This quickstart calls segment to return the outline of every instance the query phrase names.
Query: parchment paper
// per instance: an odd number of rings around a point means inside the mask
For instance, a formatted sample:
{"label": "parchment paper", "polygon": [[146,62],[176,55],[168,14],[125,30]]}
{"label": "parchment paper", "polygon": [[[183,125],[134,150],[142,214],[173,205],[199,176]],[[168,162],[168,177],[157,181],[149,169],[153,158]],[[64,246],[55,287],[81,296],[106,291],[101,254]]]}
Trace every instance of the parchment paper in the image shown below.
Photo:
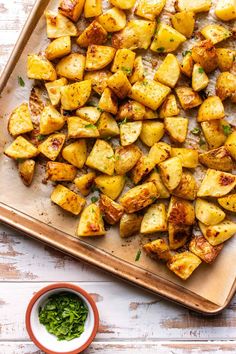
{"label": "parchment paper", "polygon": [[[1,96],[0,105],[1,126],[0,133],[0,201],[45,223],[74,236],[78,222],[78,218],[70,215],[51,203],[50,196],[53,186],[50,182],[46,185],[41,182],[44,177],[44,167],[37,164],[36,175],[31,187],[25,187],[18,174],[15,162],[2,154],[4,149],[12,140],[7,131],[7,122],[10,112],[22,102],[28,102],[29,93],[34,82],[26,78],[26,61],[28,53],[38,53],[47,46],[45,18],[41,18],[6,86]],[[137,251],[149,238],[138,235],[125,240],[120,238],[117,229],[111,228],[103,238],[88,238],[83,240],[125,261],[145,269],[187,289],[221,306],[224,304],[235,280],[236,272],[235,258],[236,254],[236,238],[234,237],[226,243],[224,248],[213,265],[202,264],[186,282],[182,281],[169,271],[162,263],[152,260],[142,252],[139,262],[134,262]],[[150,56],[155,58],[157,65],[164,57],[160,55],[147,53],[144,59],[147,77],[152,78],[155,71],[150,62]],[[214,5],[209,15],[201,14],[197,16],[196,27],[201,28],[204,24],[214,22]],[[228,120],[236,126],[236,107],[226,103],[225,107]],[[173,1],[169,0],[161,19],[168,23],[170,14],[173,10]],[[178,53],[179,59],[183,50],[190,49],[194,40],[188,40],[186,45],[182,46]],[[215,78],[217,73],[210,77],[211,82],[207,89],[214,94]],[[19,86],[17,80],[18,75],[22,77],[27,85],[23,88]],[[182,116],[192,117],[196,117],[196,110],[192,110],[191,115],[181,111]],[[52,0],[48,8],[56,8],[58,1]],[[234,47],[233,41],[224,43],[219,46],[225,46]],[[196,178],[201,179],[202,171],[198,169]],[[195,142],[188,139],[186,145],[194,145]],[[150,237],[154,240],[158,235]],[[230,26],[234,26],[231,21]]]}

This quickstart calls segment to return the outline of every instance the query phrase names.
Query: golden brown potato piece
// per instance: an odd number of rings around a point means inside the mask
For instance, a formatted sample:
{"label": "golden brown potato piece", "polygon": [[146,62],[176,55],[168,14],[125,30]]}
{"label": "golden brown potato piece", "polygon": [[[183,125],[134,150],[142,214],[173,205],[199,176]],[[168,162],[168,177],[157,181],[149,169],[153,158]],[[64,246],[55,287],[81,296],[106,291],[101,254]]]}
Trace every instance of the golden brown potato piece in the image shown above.
{"label": "golden brown potato piece", "polygon": [[83,80],[85,81],[78,82],[68,85],[61,87],[61,104],[63,109],[68,110],[74,110],[85,105],[85,104],[89,98],[91,93],[91,81],[89,80]]}
{"label": "golden brown potato piece", "polygon": [[135,145],[129,145],[127,146],[121,147],[117,147],[115,151],[115,170],[118,175],[124,175],[134,167],[140,158],[141,156],[141,152],[139,148]]}
{"label": "golden brown potato piece", "polygon": [[80,35],[77,39],[77,43],[80,47],[84,47],[86,48],[91,45],[93,44],[100,45],[106,42],[107,38],[107,31],[103,27],[98,21],[94,20],[89,26],[85,28],[85,29]]}
{"label": "golden brown potato piece", "polygon": [[152,182],[148,182],[143,184],[142,184],[133,188],[128,191],[120,198],[120,202],[121,204],[124,208],[126,213],[132,213],[142,209],[151,204],[152,204],[154,200],[158,197],[158,192],[156,187],[154,183]]}
{"label": "golden brown potato piece", "polygon": [[142,216],[135,214],[136,213],[130,214],[126,214],[124,213],[121,218],[120,222],[120,226],[119,230],[120,232],[120,236],[123,238],[132,236],[139,233],[142,219]]}
{"label": "golden brown potato piece", "polygon": [[163,183],[160,176],[158,172],[154,170],[151,173],[145,181],[146,182],[154,182],[159,193],[159,197],[160,199],[169,198],[170,196],[170,194],[168,190]]}
{"label": "golden brown potato piece", "polygon": [[168,54],[165,58],[164,60],[158,68],[155,74],[154,79],[160,82],[165,85],[170,86],[168,87],[174,88],[179,78],[180,74],[180,69],[178,61],[175,55],[171,54]]}
{"label": "golden brown potato piece", "polygon": [[76,167],[66,163],[48,161],[46,167],[46,178],[47,180],[56,181],[73,181],[75,177],[77,171]]}
{"label": "golden brown potato piece", "polygon": [[234,0],[219,0],[217,3],[215,10],[215,15],[220,19],[224,21],[228,21],[236,19],[236,10],[235,12],[236,5]]}
{"label": "golden brown potato piece", "polygon": [[47,26],[47,37],[51,39],[57,38],[65,36],[76,36],[78,31],[74,23],[72,22],[66,17],[59,13],[54,12],[50,11],[46,11],[45,14]]}
{"label": "golden brown potato piece", "polygon": [[166,2],[166,0],[157,0],[154,2],[151,0],[142,0],[140,1],[139,1],[138,5],[135,11],[135,14],[146,19],[154,21],[156,17],[160,14],[164,7]]}
{"label": "golden brown potato piece", "polygon": [[77,236],[83,237],[90,236],[100,236],[105,235],[106,231],[105,230],[103,221],[100,209],[95,203],[93,203],[84,208],[84,209],[80,217],[79,224],[77,230]]}
{"label": "golden brown potato piece", "polygon": [[117,199],[118,197],[121,193],[125,185],[126,179],[125,181],[125,176],[116,175],[112,176],[103,175],[99,175],[99,176],[95,178],[95,183],[99,190],[107,196],[113,200]]}
{"label": "golden brown potato piece", "polygon": [[116,120],[120,121],[127,120],[135,121],[139,120],[143,120],[145,116],[146,112],[145,106],[140,103],[133,100],[128,100],[128,101],[119,105],[119,107],[118,112],[116,116]]}
{"label": "golden brown potato piece", "polygon": [[127,10],[132,8],[134,6],[135,2],[135,0],[110,0],[110,3],[116,7]]}
{"label": "golden brown potato piece", "polygon": [[116,96],[120,98],[120,99],[124,99],[126,96],[130,95],[132,87],[127,77],[123,71],[121,70],[119,70],[116,72],[108,79],[107,84],[110,89],[116,94]]}
{"label": "golden brown potato piece", "polygon": [[172,27],[166,24],[161,22],[158,26],[152,43],[150,47],[151,50],[155,52],[162,53],[167,53],[175,51],[182,43],[186,41],[186,37]]}
{"label": "golden brown potato piece", "polygon": [[164,124],[160,122],[156,121],[144,121],[142,125],[142,129],[140,134],[140,138],[143,143],[150,147],[152,146],[160,140],[161,140],[165,132],[164,128]]}
{"label": "golden brown potato piece", "polygon": [[196,63],[193,68],[192,77],[192,87],[194,91],[200,91],[207,87],[208,83],[209,83],[209,79],[204,70],[200,65],[201,64]]}
{"label": "golden brown potato piece", "polygon": [[61,133],[57,133],[51,135],[38,146],[38,148],[39,152],[49,159],[55,161],[60,152],[64,144],[66,136],[64,136],[66,135]]}
{"label": "golden brown potato piece", "polygon": [[193,205],[191,202],[184,199],[178,197],[172,196],[170,202],[167,215],[168,221],[174,225],[193,225],[195,221],[195,214]]}
{"label": "golden brown potato piece", "polygon": [[206,140],[208,144],[210,149],[212,149],[220,147],[225,142],[227,137],[224,133],[224,126],[229,126],[229,125],[225,120],[221,119],[217,120],[205,121],[201,123],[201,127],[203,131]]}
{"label": "golden brown potato piece", "polygon": [[166,117],[164,120],[164,123],[165,129],[169,136],[172,141],[182,143],[185,141],[187,135],[188,127],[188,120],[187,118],[177,117],[169,117],[171,118]]}
{"label": "golden brown potato piece", "polygon": [[219,147],[219,148],[205,152],[199,155],[199,159],[200,163],[208,167],[209,168],[215,169],[223,171],[231,171],[233,168],[233,162],[231,157],[225,146],[224,146]]}
{"label": "golden brown potato piece", "polygon": [[216,246],[224,242],[233,236],[236,232],[236,223],[226,219],[220,223],[216,225],[207,226],[199,222],[199,226],[204,236],[212,246]]}
{"label": "golden brown potato piece", "polygon": [[143,178],[147,176],[154,167],[155,165],[155,161],[148,156],[144,155],[140,157],[140,158],[134,167],[131,172],[131,177],[132,181],[136,184],[140,182]]}
{"label": "golden brown potato piece", "polygon": [[236,212],[236,194],[232,194],[224,197],[218,198],[218,202],[223,208],[232,212]]}
{"label": "golden brown potato piece", "polygon": [[116,121],[111,114],[110,114],[106,112],[102,112],[102,113],[99,120],[97,124],[97,128],[99,132],[101,138],[107,138],[119,135],[119,127]]}
{"label": "golden brown potato piece", "polygon": [[200,30],[201,34],[207,39],[211,40],[212,43],[215,44],[220,42],[230,37],[232,34],[228,29],[218,24],[214,24],[216,23],[207,25]]}
{"label": "golden brown potato piece", "polygon": [[175,89],[177,95],[181,105],[184,110],[190,109],[199,106],[202,102],[202,100],[198,93],[193,91],[192,88],[183,86],[179,86],[179,87]]}
{"label": "golden brown potato piece", "polygon": [[18,136],[19,135],[24,134],[33,130],[33,126],[30,113],[29,108],[27,103],[22,103],[22,104],[13,110],[9,118],[8,125],[8,130],[10,134],[14,137]]}
{"label": "golden brown potato piece", "polygon": [[209,11],[211,7],[212,3],[211,0],[196,0],[193,2],[188,1],[190,0],[177,0],[175,4],[176,9],[179,11],[193,11],[194,13],[205,12]]}
{"label": "golden brown potato piece", "polygon": [[167,265],[169,269],[173,272],[179,277],[184,280],[188,279],[196,268],[201,264],[201,259],[191,252],[187,251],[184,252],[176,254],[168,261]]}
{"label": "golden brown potato piece", "polygon": [[41,114],[40,119],[40,134],[45,135],[47,135],[59,130],[64,126],[65,122],[65,117],[63,117],[52,105],[48,105],[46,106],[45,106]]}
{"label": "golden brown potato piece", "polygon": [[46,56],[48,60],[53,60],[57,58],[60,58],[64,56],[69,54],[71,51],[71,41],[70,36],[65,36],[57,38],[50,43],[47,47],[45,51]]}
{"label": "golden brown potato piece", "polygon": [[94,145],[92,150],[89,155],[86,161],[86,165],[91,168],[92,168],[109,175],[113,175],[114,171],[115,164],[114,157],[114,153],[112,148],[110,144],[103,140],[98,139]]}
{"label": "golden brown potato piece", "polygon": [[19,162],[18,166],[18,170],[21,178],[23,182],[26,186],[29,186],[32,182],[35,170],[35,161],[31,159],[28,159],[22,162]]}
{"label": "golden brown potato piece", "polygon": [[78,108],[76,111],[76,115],[92,124],[96,124],[99,119],[101,115],[101,114],[100,110],[96,107],[90,106],[83,106],[85,107]]}
{"label": "golden brown potato piece", "polygon": [[148,234],[163,231],[167,231],[167,220],[165,204],[161,203],[157,203],[150,206],[147,210],[143,217],[141,225],[140,232],[143,234]]}
{"label": "golden brown potato piece", "polygon": [[87,151],[86,142],[84,139],[80,139],[80,140],[74,142],[66,146],[62,151],[62,155],[65,160],[74,166],[78,168],[82,168],[83,167],[86,160],[87,155]]}
{"label": "golden brown potato piece", "polygon": [[85,65],[85,56],[81,54],[77,53],[73,53],[65,57],[60,60],[56,67],[56,71],[58,75],[74,81],[79,81],[83,80],[84,71]]}
{"label": "golden brown potato piece", "polygon": [[193,168],[197,167],[198,163],[198,151],[193,149],[185,148],[176,148],[172,147],[171,150],[171,157],[179,157],[181,160],[183,168],[184,167],[189,168]]}
{"label": "golden brown potato piece", "polygon": [[87,196],[90,192],[94,183],[94,182],[96,175],[94,172],[89,172],[89,173],[82,175],[78,177],[73,181],[80,192],[83,196]]}
{"label": "golden brown potato piece", "polygon": [[[103,92],[100,98],[98,106],[99,109],[115,115],[117,113],[118,109],[118,105],[117,98],[113,91],[110,88],[106,87]],[[107,82],[108,84],[108,80],[109,80],[108,78]]]}
{"label": "golden brown potato piece", "polygon": [[218,64],[217,57],[216,49],[211,41],[212,40],[205,40],[196,44],[192,49],[192,57],[195,62],[200,64],[203,69],[207,73],[214,71],[217,67]]}
{"label": "golden brown potato piece", "polygon": [[87,72],[85,73],[84,78],[86,80],[91,80],[93,90],[99,94],[100,95],[102,94],[107,86],[107,82],[108,78],[113,74],[110,71],[106,70],[97,70],[99,71]]}
{"label": "golden brown potato piece", "polygon": [[75,215],[79,215],[85,204],[85,199],[80,196],[64,186],[59,184],[54,189],[51,195],[51,199],[52,201],[63,209]]}
{"label": "golden brown potato piece", "polygon": [[110,198],[103,194],[100,196],[99,205],[99,206],[104,218],[109,224],[113,225],[119,222],[124,212],[124,208],[119,204],[114,201]]}
{"label": "golden brown potato piece", "polygon": [[171,191],[175,189],[179,184],[181,180],[182,176],[182,165],[181,160],[177,157],[172,157],[159,164],[161,178],[166,187]]}
{"label": "golden brown potato piece", "polygon": [[197,198],[196,202],[195,207],[196,218],[200,221],[206,225],[214,225],[219,223],[224,220],[225,216],[226,216],[224,212],[215,204],[207,201],[203,199]]}
{"label": "golden brown potato piece", "polygon": [[198,197],[203,197],[208,196],[215,197],[219,197],[223,196],[227,194],[235,187],[236,183],[236,176],[232,174],[215,170],[213,169],[208,169],[204,178],[201,184],[197,194]]}
{"label": "golden brown potato piece", "polygon": [[102,11],[102,0],[85,0],[84,9],[84,17],[86,18],[95,17],[101,15]]}
{"label": "golden brown potato piece", "polygon": [[164,239],[158,239],[144,245],[143,247],[146,252],[151,256],[156,257],[156,258],[164,261],[168,261],[172,256],[170,249],[168,245]]}
{"label": "golden brown potato piece", "polygon": [[142,60],[142,56],[140,55],[136,57],[134,63],[132,77],[131,75],[130,80],[131,84],[133,84],[138,81],[142,81],[145,77],[144,72],[144,68]]}
{"label": "golden brown potato piece", "polygon": [[199,109],[198,114],[197,121],[199,122],[213,120],[224,118],[225,114],[224,107],[219,97],[217,96],[210,96],[202,103]]}
{"label": "golden brown potato piece", "polygon": [[120,125],[120,138],[121,144],[122,146],[126,146],[131,144],[135,142],[138,138],[141,132],[142,128],[142,122],[138,121],[134,122],[124,123]]}
{"label": "golden brown potato piece", "polygon": [[172,194],[178,197],[189,200],[193,200],[196,198],[197,190],[197,184],[195,179],[193,175],[189,172],[183,172],[182,175],[181,180],[179,184],[172,192]]}
{"label": "golden brown potato piece", "polygon": [[52,81],[56,80],[57,76],[55,68],[49,60],[42,56],[34,54],[30,55],[28,55],[27,62],[27,75],[29,79],[35,79],[39,80]]}
{"label": "golden brown potato piece", "polygon": [[115,54],[115,50],[113,47],[97,45],[91,44],[88,48],[86,56],[86,63],[85,68],[87,71],[91,71],[98,70],[105,68],[113,59]]}
{"label": "golden brown potato piece", "polygon": [[68,138],[94,138],[99,137],[99,132],[96,126],[92,124],[85,120],[78,117],[68,117],[67,121],[68,127]]}
{"label": "golden brown potato piece", "polygon": [[57,80],[54,80],[56,81],[46,83],[45,86],[47,90],[50,101],[53,106],[57,106],[60,102],[61,98],[61,87],[67,85],[67,83],[68,83],[66,78],[61,78]]}
{"label": "golden brown potato piece", "polygon": [[162,105],[160,109],[160,118],[162,118],[176,116],[179,114],[180,110],[177,104],[176,98],[175,95],[171,94],[169,95],[168,95],[166,99]]}
{"label": "golden brown potato piece", "polygon": [[225,146],[228,151],[232,157],[233,157],[235,161],[236,159],[236,131],[233,131],[228,137],[226,141],[225,142]]}
{"label": "golden brown potato piece", "polygon": [[197,236],[199,237],[194,237],[191,241],[189,245],[189,250],[204,261],[205,262],[209,264],[213,263],[223,247],[223,244],[215,246],[213,246],[202,236]]}
{"label": "golden brown potato piece", "polygon": [[192,225],[185,225],[181,224],[177,225],[174,224],[169,222],[168,225],[168,232],[169,242],[169,246],[171,250],[176,250],[184,246],[190,238],[192,235]]}
{"label": "golden brown potato piece", "polygon": [[175,14],[171,16],[171,20],[172,24],[175,29],[186,37],[189,38],[192,36],[194,30],[195,20],[195,15],[193,11],[180,11],[182,12],[175,13]]}
{"label": "golden brown potato piece", "polygon": [[219,69],[224,72],[225,71],[229,71],[233,65],[235,55],[235,51],[231,49],[225,48],[217,48],[216,50],[217,56],[217,60]]}
{"label": "golden brown potato piece", "polygon": [[58,8],[59,12],[63,15],[71,19],[72,21],[77,22],[83,10],[85,0],[61,0]]}
{"label": "golden brown potato piece", "polygon": [[19,136],[5,149],[4,154],[7,156],[16,160],[19,159],[28,159],[37,156],[39,153],[38,149],[32,144],[22,136]]}
{"label": "golden brown potato piece", "polygon": [[125,12],[118,8],[114,7],[105,12],[101,15],[98,18],[99,23],[104,27],[106,31],[110,32],[114,32],[122,30],[125,27],[126,23],[126,16]]}
{"label": "golden brown potato piece", "polygon": [[132,73],[133,68],[135,60],[135,52],[132,51],[128,49],[122,48],[124,49],[118,49],[115,56],[111,69],[112,72],[115,72],[121,70],[128,76],[130,76]]}
{"label": "golden brown potato piece", "polygon": [[222,101],[226,99],[226,98],[230,98],[232,101],[236,103],[236,76],[232,74],[229,72],[222,72],[218,77],[216,83],[216,92],[217,96],[219,96]]}
{"label": "golden brown potato piece", "polygon": [[159,164],[160,162],[164,161],[170,157],[171,151],[171,146],[168,144],[164,142],[158,142],[153,145],[149,151],[148,155],[150,159],[154,161],[155,165]]}
{"label": "golden brown potato piece", "polygon": [[194,65],[194,62],[191,53],[191,51],[187,51],[183,53],[184,56],[182,62],[180,66],[181,72],[188,77],[191,78]]}

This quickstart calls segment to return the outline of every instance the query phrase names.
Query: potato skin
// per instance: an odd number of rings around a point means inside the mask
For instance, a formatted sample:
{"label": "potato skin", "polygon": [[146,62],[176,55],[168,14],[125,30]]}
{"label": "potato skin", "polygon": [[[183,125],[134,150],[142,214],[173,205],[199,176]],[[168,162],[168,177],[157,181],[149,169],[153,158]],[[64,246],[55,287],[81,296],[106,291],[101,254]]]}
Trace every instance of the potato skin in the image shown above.
{"label": "potato skin", "polygon": [[127,100],[129,101],[120,104],[119,107],[116,117],[116,118],[117,121],[121,121],[125,119],[128,120],[132,121],[143,120],[146,112],[145,107],[145,106],[138,102],[133,100]]}
{"label": "potato skin", "polygon": [[18,166],[18,170],[21,178],[23,182],[26,186],[29,186],[32,182],[35,170],[35,161],[31,159],[28,159],[24,161],[19,163]]}
{"label": "potato skin", "polygon": [[59,12],[63,15],[71,19],[72,21],[77,22],[82,12],[85,0],[61,0],[58,8]]}
{"label": "potato skin", "polygon": [[161,178],[166,187],[170,190],[174,190],[179,184],[181,180],[182,176],[182,165],[181,160],[177,157],[172,157],[159,164]]}
{"label": "potato skin", "polygon": [[124,208],[122,206],[115,202],[110,198],[103,194],[100,196],[99,205],[100,209],[103,214],[104,219],[110,224],[113,225],[117,223],[118,223],[124,212]]}
{"label": "potato skin", "polygon": [[140,158],[141,156],[141,152],[139,148],[135,145],[127,145],[129,146],[120,147],[116,148],[115,153],[115,170],[118,175],[124,175],[134,167]]}
{"label": "potato skin", "polygon": [[200,258],[206,263],[210,264],[214,262],[216,258],[222,249],[223,248],[223,244],[215,246],[213,246],[202,236],[193,237],[189,245],[189,250]]}
{"label": "potato skin", "polygon": [[217,60],[217,56],[216,49],[211,41],[212,40],[205,40],[196,44],[192,49],[192,56],[193,60],[197,63],[199,63],[206,73],[210,73],[216,69],[218,64]]}
{"label": "potato skin", "polygon": [[164,239],[158,239],[144,245],[143,247],[144,249],[147,253],[149,255],[163,261],[169,261],[172,256],[170,249],[168,245]]}
{"label": "potato skin", "polygon": [[175,91],[177,95],[181,105],[184,110],[186,110],[197,107],[198,106],[202,103],[202,100],[198,93],[193,91],[192,88],[183,86],[179,86],[179,87],[175,89]]}
{"label": "potato skin", "polygon": [[223,126],[229,125],[228,124],[225,120],[222,119],[218,120],[205,121],[201,123],[201,127],[209,148],[212,149],[220,147],[225,142],[227,137],[224,133]]}
{"label": "potato skin", "polygon": [[120,235],[122,238],[129,237],[136,234],[137,233],[139,233],[142,219],[142,216],[138,215],[134,213],[132,214],[128,214],[124,213],[121,218],[120,223],[120,227],[119,229]]}
{"label": "potato skin", "polygon": [[236,183],[236,176],[232,174],[212,169],[208,169],[204,178],[201,184],[197,193],[197,196],[200,197],[210,196],[211,197],[219,197],[223,196],[227,194],[235,187]]}
{"label": "potato skin", "polygon": [[199,266],[201,262],[200,258],[191,252],[187,251],[174,255],[168,262],[167,265],[169,269],[182,279],[184,280],[188,279],[195,269]]}
{"label": "potato skin", "polygon": [[199,155],[199,162],[209,168],[215,169],[223,171],[231,171],[233,168],[233,162],[231,157],[225,146],[224,146],[208,151]]}
{"label": "potato skin", "polygon": [[189,172],[183,172],[182,175],[181,180],[179,184],[172,192],[172,194],[178,197],[189,200],[193,200],[196,198],[197,190],[197,184],[195,179],[193,175]]}

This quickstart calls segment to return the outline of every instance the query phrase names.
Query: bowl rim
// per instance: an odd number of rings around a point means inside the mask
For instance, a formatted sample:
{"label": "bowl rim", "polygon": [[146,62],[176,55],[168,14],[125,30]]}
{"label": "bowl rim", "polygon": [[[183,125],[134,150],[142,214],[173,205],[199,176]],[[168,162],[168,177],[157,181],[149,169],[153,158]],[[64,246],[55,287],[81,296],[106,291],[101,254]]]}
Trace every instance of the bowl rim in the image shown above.
{"label": "bowl rim", "polygon": [[[80,353],[88,347],[91,343],[95,337],[97,333],[99,325],[99,315],[97,307],[93,299],[90,294],[85,291],[85,290],[74,284],[61,282],[63,283],[57,283],[51,284],[41,289],[35,293],[28,304],[25,316],[26,328],[29,335],[31,339],[36,345],[40,349],[49,354],[76,354]],[[92,332],[90,336],[85,343],[75,350],[63,352],[57,352],[50,350],[40,343],[36,338],[33,332],[30,319],[32,310],[35,303],[40,297],[49,291],[61,288],[65,288],[69,290],[73,290],[80,294],[84,296],[91,305],[94,316],[94,326]]]}

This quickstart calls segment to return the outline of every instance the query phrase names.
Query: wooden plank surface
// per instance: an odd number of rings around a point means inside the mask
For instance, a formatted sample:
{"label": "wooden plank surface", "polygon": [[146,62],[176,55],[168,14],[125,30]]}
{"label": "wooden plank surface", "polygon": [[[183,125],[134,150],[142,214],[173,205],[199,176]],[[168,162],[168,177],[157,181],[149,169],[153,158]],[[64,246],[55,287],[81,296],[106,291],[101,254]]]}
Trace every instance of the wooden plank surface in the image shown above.
{"label": "wooden plank surface", "polygon": [[[49,282],[58,281],[68,281],[75,282],[91,293],[97,303],[101,319],[99,332],[93,345],[87,350],[85,354],[140,354],[165,354],[169,353],[180,354],[220,353],[229,354],[236,353],[236,297],[232,302],[230,306],[220,315],[210,318],[199,315],[118,280],[111,276],[62,254],[0,225],[0,354],[37,354],[41,353],[29,340],[24,324],[24,317],[26,306],[33,293]],[[35,0],[0,0],[0,72],[2,71],[22,27]]]}

